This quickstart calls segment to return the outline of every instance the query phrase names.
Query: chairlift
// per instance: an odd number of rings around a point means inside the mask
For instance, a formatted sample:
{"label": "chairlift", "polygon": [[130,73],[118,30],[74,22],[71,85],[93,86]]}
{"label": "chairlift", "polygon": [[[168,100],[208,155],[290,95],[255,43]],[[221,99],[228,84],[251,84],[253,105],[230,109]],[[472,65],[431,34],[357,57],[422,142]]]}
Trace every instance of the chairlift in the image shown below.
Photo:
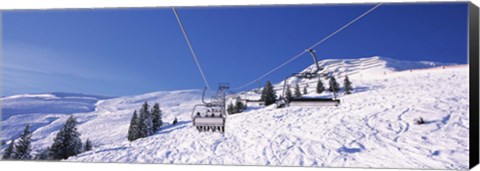
{"label": "chairlift", "polygon": [[311,79],[316,77],[316,78],[320,79],[321,74],[308,73],[310,74],[302,73],[295,73],[290,76],[287,77],[284,82],[282,95],[277,102],[277,108],[281,108],[291,106],[337,106],[340,104],[340,100],[335,98],[326,98],[310,97],[306,97],[290,99],[286,99],[286,90],[288,78],[289,79],[293,77]]}
{"label": "chairlift", "polygon": [[315,50],[311,49],[306,50],[310,53],[313,59],[315,64],[316,64],[316,70],[313,72],[311,73],[316,73],[323,70],[324,68],[319,66],[317,57],[315,53]]}
{"label": "chairlift", "polygon": [[313,78],[321,79],[319,78],[324,77],[328,78],[330,77],[334,74],[330,72],[324,73],[317,73],[322,70],[323,72],[324,68],[320,67],[318,63],[317,57],[314,50],[312,49],[311,49],[306,50],[310,53],[313,59],[316,66],[316,70],[309,72],[299,73],[295,73],[289,76],[284,80],[283,91],[282,95],[277,102],[277,108],[279,108],[291,106],[337,106],[340,104],[340,100],[335,98],[305,98],[305,97],[293,99],[286,99],[285,97],[287,82],[289,78],[295,77],[301,79],[315,79]]}
{"label": "chairlift", "polygon": [[193,126],[200,132],[204,131],[208,131],[219,132],[224,133],[225,129],[226,117],[225,102],[226,100],[225,95],[230,87],[227,83],[220,83],[216,93],[208,104],[204,99],[207,88],[204,89],[202,95],[202,104],[198,104],[194,106],[192,113],[192,118]]}

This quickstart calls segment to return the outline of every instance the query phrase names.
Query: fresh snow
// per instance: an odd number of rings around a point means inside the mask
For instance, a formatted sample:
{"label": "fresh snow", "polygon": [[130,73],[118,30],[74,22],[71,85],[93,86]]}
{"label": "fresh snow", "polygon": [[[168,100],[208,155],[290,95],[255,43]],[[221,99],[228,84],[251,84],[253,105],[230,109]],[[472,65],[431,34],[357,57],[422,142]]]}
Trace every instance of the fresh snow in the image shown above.
{"label": "fresh snow", "polygon": [[[427,168],[444,169],[468,169],[469,131],[469,78],[467,66],[448,66],[443,69],[441,63],[427,62],[408,62],[379,57],[372,58],[323,60],[319,62],[326,70],[334,72],[338,82],[342,85],[344,77],[347,73],[354,86],[353,94],[339,97],[342,102],[338,107],[293,107],[277,109],[273,106],[249,108],[246,112],[228,116],[225,133],[199,132],[192,126],[191,117],[192,107],[200,102],[201,90],[190,90],[157,92],[140,95],[99,100],[94,103],[94,110],[72,112],[79,122],[78,127],[82,140],[91,139],[94,149],[69,158],[69,161],[102,162],[155,163],[250,165],[343,167]],[[12,109],[15,114],[8,117],[2,117],[2,142],[15,138],[27,123],[32,123],[34,152],[47,147],[52,143],[54,137],[71,112],[37,112],[30,110],[22,113],[15,110],[23,110],[21,104],[32,104],[42,97],[44,102],[55,98],[47,94],[40,97],[22,96],[2,98],[2,111],[6,108]],[[145,100],[152,104],[159,101],[163,114],[164,126],[154,135],[131,142],[126,139],[130,119],[134,110],[139,108]],[[299,83],[302,87],[308,84],[309,96],[329,96],[329,92],[319,95],[315,94],[316,80],[290,79],[290,83]],[[413,119],[423,117],[427,124],[417,126]],[[258,98],[258,94],[251,91],[241,93],[250,98]],[[275,84],[277,94],[281,94],[282,82]],[[177,125],[170,125],[176,116],[179,121]],[[312,65],[302,72],[308,72],[316,66]],[[11,98],[16,99],[16,103],[6,103]],[[321,81],[328,87],[326,79]]]}
{"label": "fresh snow", "polygon": [[102,99],[106,99],[109,97],[86,95],[81,94],[65,93],[53,93],[49,94],[32,94],[16,95],[5,97],[1,99],[2,105],[2,116],[1,120],[5,120],[12,116],[19,114],[27,114],[38,113],[42,114],[55,113],[60,113],[67,114],[92,111],[96,108],[95,103]]}

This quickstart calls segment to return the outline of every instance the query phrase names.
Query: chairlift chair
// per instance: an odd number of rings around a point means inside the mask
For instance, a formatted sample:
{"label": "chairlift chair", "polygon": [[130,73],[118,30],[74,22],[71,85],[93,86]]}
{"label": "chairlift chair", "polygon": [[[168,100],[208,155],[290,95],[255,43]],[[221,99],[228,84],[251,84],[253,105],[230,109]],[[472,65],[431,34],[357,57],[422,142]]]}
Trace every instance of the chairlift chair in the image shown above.
{"label": "chairlift chair", "polygon": [[277,103],[277,108],[281,108],[291,106],[337,106],[341,103],[339,99],[331,98],[320,98],[316,97],[306,98],[305,97],[292,99],[286,99],[286,94],[287,80],[290,78],[294,77],[308,79],[316,78],[320,79],[321,74],[311,73],[295,73],[290,76],[287,77],[284,82],[282,95],[279,99]]}
{"label": "chairlift chair", "polygon": [[205,97],[206,87],[203,91],[202,96],[202,104],[198,104],[194,106],[192,113],[192,118],[193,126],[197,128],[197,130],[201,132],[204,131],[212,131],[216,132],[217,131],[223,133],[225,130],[226,117],[225,102],[226,101],[225,94],[228,90],[230,88],[228,84],[224,83],[220,83],[216,95],[212,97],[211,101],[209,103],[205,102],[204,97]]}
{"label": "chairlift chair", "polygon": [[311,55],[316,66],[316,70],[309,72],[299,73],[295,73],[287,77],[286,78],[284,82],[282,95],[277,102],[277,108],[279,108],[291,106],[338,106],[340,102],[340,100],[333,98],[305,98],[287,99],[285,98],[286,88],[287,82],[289,78],[294,77],[302,79],[312,79],[316,78],[320,79],[320,77],[325,77],[327,78],[332,76],[332,72],[323,73],[319,73],[319,72],[324,70],[324,68],[319,66],[318,62],[317,57],[314,50],[312,49],[308,49],[305,51],[308,51]]}

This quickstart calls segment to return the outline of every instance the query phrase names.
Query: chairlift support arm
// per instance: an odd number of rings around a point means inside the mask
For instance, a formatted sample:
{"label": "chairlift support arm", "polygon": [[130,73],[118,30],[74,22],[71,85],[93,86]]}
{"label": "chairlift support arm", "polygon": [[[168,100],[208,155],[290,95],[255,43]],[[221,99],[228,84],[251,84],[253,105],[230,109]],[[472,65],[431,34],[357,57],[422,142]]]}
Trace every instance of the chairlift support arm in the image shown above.
{"label": "chairlift support arm", "polygon": [[308,49],[308,51],[311,55],[314,61],[314,62],[316,65],[317,70],[314,72],[312,73],[315,73],[321,70],[320,66],[319,66],[317,57],[314,50],[312,49]]}

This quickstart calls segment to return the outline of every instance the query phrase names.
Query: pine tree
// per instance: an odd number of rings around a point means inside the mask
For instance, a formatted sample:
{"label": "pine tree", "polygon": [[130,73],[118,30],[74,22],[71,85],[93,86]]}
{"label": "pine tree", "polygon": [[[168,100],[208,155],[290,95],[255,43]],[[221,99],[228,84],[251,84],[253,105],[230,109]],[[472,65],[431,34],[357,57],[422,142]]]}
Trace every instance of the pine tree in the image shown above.
{"label": "pine tree", "polygon": [[337,93],[339,90],[339,85],[336,80],[333,76],[331,76],[329,82],[329,91],[333,93],[334,97],[335,99],[337,94]]}
{"label": "pine tree", "polygon": [[320,78],[317,83],[316,92],[319,94],[323,93],[325,90],[324,85],[323,87],[323,83]]}
{"label": "pine tree", "polygon": [[304,87],[303,92],[303,94],[308,94],[307,87]]}
{"label": "pine tree", "polygon": [[2,160],[7,160],[16,159],[15,150],[15,140],[12,139],[10,142],[9,146],[6,148],[2,156]]}
{"label": "pine tree", "polygon": [[129,128],[128,133],[128,137],[126,138],[130,141],[133,141],[139,138],[140,138],[139,119],[137,113],[137,111],[135,110],[131,119]]}
{"label": "pine tree", "polygon": [[16,145],[15,144],[16,157],[17,159],[22,160],[27,160],[31,159],[31,154],[30,156],[31,148],[31,134],[30,125],[28,124],[24,129]]}
{"label": "pine tree", "polygon": [[264,101],[265,105],[266,106],[270,105],[276,102],[276,99],[277,97],[273,87],[270,81],[267,81],[266,85],[265,83],[265,86],[262,91],[261,100]]}
{"label": "pine tree", "polygon": [[88,139],[87,139],[84,146],[84,151],[88,151],[92,150],[92,145],[90,140]]}
{"label": "pine tree", "polygon": [[335,78],[336,77],[331,76],[329,82],[329,89],[327,89],[331,92],[336,93],[339,91],[339,85]]}
{"label": "pine tree", "polygon": [[246,109],[245,106],[242,102],[238,101],[237,101],[234,108],[235,112],[236,113],[240,113],[244,111]]}
{"label": "pine tree", "polygon": [[153,134],[153,123],[151,114],[149,111],[149,106],[147,102],[145,102],[140,110],[139,118],[140,122],[139,124],[140,136],[142,138],[149,136]]}
{"label": "pine tree", "polygon": [[80,133],[78,132],[76,127],[77,123],[76,119],[72,116],[70,116],[64,125],[57,134],[51,147],[52,160],[53,159],[58,160],[62,159],[66,159],[71,156],[74,156],[82,152],[82,142],[80,138]]}
{"label": "pine tree", "polygon": [[293,96],[289,85],[287,85],[286,90],[285,97],[286,95],[285,99],[288,101],[291,101],[293,98]]}
{"label": "pine tree", "polygon": [[351,94],[351,90],[353,89],[352,86],[352,84],[347,75],[344,80],[345,94]]}
{"label": "pine tree", "polygon": [[294,92],[294,98],[298,99],[302,97],[302,95],[300,91],[300,88],[298,84],[296,84]]}
{"label": "pine tree", "polygon": [[230,101],[230,103],[227,107],[227,112],[230,114],[234,114],[234,106]]}
{"label": "pine tree", "polygon": [[172,123],[172,125],[176,125],[178,122],[177,117],[175,117]]}
{"label": "pine tree", "polygon": [[163,123],[162,118],[162,111],[160,110],[159,103],[155,103],[153,107],[151,112],[152,118],[153,127],[153,131],[155,131],[159,130]]}

